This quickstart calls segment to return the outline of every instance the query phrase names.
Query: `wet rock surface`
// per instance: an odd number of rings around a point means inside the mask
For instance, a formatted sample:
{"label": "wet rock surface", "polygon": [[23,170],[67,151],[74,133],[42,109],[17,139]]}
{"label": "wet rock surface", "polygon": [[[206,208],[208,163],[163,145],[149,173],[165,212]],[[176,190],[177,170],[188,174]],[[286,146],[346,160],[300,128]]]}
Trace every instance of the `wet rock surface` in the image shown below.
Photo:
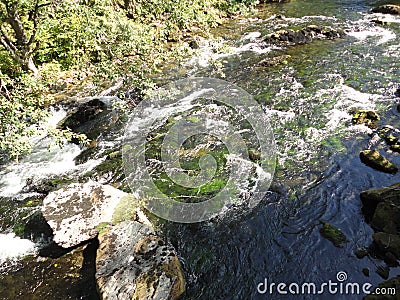
{"label": "wet rock surface", "polygon": [[392,14],[396,15],[400,15],[400,6],[398,5],[388,4],[386,5],[382,5],[372,9],[371,12],[374,13]]}
{"label": "wet rock surface", "polygon": [[348,241],[345,235],[337,228],[331,224],[326,222],[323,222],[323,226],[320,230],[321,235],[332,242],[336,247],[342,247],[344,246],[342,245]]}
{"label": "wet rock surface", "polygon": [[[104,131],[110,130],[110,127],[116,124],[120,118],[120,114],[117,110],[113,110],[110,105],[99,99],[93,99],[83,103],[72,109],[72,112],[62,121],[59,126],[64,129],[68,128],[77,133],[85,134],[89,140],[93,141],[99,138],[99,136],[104,134]],[[74,138],[71,142],[78,143],[79,141]]]}
{"label": "wet rock surface", "polygon": [[72,184],[64,188],[51,193],[44,199],[42,210],[43,215],[52,229],[54,234],[54,241],[61,246],[65,248],[71,247],[94,237],[98,234],[97,226],[101,223],[106,222],[111,222],[114,209],[123,197],[127,196],[127,194],[111,186],[103,185],[90,181],[84,184]]}
{"label": "wet rock surface", "polygon": [[382,155],[376,150],[363,150],[365,151],[361,151],[360,156],[361,161],[368,166],[379,171],[381,171],[387,173],[393,174],[398,172],[398,167]]}
{"label": "wet rock surface", "polygon": [[299,44],[304,44],[312,42],[315,39],[333,39],[338,38],[344,35],[344,33],[340,31],[327,27],[323,27],[315,25],[311,25],[299,30],[290,30],[292,29],[284,30],[280,30],[266,36],[264,39],[265,42],[275,44],[290,44],[294,45]]}
{"label": "wet rock surface", "polygon": [[376,129],[378,125],[378,122],[380,119],[379,115],[376,112],[367,110],[358,110],[354,115],[352,119],[352,123],[355,124],[364,124],[368,127],[372,129]]}
{"label": "wet rock surface", "polygon": [[379,136],[383,138],[388,145],[389,145],[391,150],[396,152],[400,152],[400,131],[397,129],[389,125],[386,125],[379,129],[378,132]]}
{"label": "wet rock surface", "polygon": [[[43,201],[42,213],[53,231],[53,240],[58,245],[49,245],[48,249],[42,249],[41,253],[48,251],[52,254],[57,253],[62,256],[68,251],[89,240],[95,238],[98,243],[95,280],[101,299],[176,299],[184,292],[184,280],[179,260],[173,247],[156,235],[151,224],[145,215],[140,209],[136,200],[131,196],[111,186],[90,181],[82,184],[75,183],[50,193]],[[56,249],[59,245],[62,249]]]}
{"label": "wet rock surface", "polygon": [[95,300],[100,299],[97,292],[94,278],[95,268],[95,253],[97,246],[96,240],[87,245],[80,247],[65,255],[57,258],[31,256],[26,258],[13,270],[0,274],[0,299],[90,299]]}
{"label": "wet rock surface", "polygon": [[99,291],[103,299],[176,299],[184,292],[184,281],[179,261],[173,248],[156,235],[151,227],[145,224],[133,221],[125,221],[106,229],[99,236],[100,245],[96,262],[97,268],[96,277]]}

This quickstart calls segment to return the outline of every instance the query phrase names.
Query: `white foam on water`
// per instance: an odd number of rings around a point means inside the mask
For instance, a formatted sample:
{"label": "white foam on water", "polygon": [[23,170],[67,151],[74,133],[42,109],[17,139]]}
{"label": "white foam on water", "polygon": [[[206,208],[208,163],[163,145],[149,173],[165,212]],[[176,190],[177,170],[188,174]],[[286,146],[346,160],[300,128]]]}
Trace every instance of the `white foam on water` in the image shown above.
{"label": "white foam on water", "polygon": [[346,32],[346,34],[355,38],[360,42],[363,42],[367,40],[370,42],[369,38],[374,37],[381,37],[376,41],[376,45],[381,45],[386,43],[392,40],[396,39],[396,34],[392,31],[388,29],[379,26],[375,26],[371,25],[369,20],[361,20],[354,23],[355,26],[353,28]]}
{"label": "white foam on water", "polygon": [[35,245],[32,241],[26,239],[22,239],[18,237],[13,233],[9,233],[5,234],[0,232],[0,265],[10,260],[15,260],[24,256],[36,254],[37,249]]}
{"label": "white foam on water", "polygon": [[[18,162],[11,162],[0,170],[0,197],[13,197],[20,193],[29,178],[35,180],[46,178],[52,175],[64,174],[76,170],[90,170],[100,163],[100,160],[90,160],[83,164],[76,167],[74,159],[82,150],[79,146],[72,143],[66,143],[61,149],[57,146],[49,148],[52,139],[41,137],[34,137],[32,140],[35,144],[31,153]],[[53,110],[50,118],[46,121],[49,126],[56,126],[66,115],[66,111],[60,110]]]}
{"label": "white foam on water", "polygon": [[252,32],[248,33],[241,38],[240,41],[247,41],[245,40],[256,41],[261,35],[262,34],[258,31],[254,31],[256,32]]}

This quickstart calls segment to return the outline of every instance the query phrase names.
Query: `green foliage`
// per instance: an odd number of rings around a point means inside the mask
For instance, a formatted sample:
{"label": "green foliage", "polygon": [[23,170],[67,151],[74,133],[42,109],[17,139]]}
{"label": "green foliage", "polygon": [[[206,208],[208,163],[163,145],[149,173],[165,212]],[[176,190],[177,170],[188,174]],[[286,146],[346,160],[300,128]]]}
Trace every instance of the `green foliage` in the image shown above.
{"label": "green foliage", "polygon": [[[48,107],[54,103],[54,95],[62,90],[68,89],[85,81],[93,86],[93,94],[109,87],[112,83],[124,79],[124,89],[137,89],[142,90],[153,85],[148,76],[167,60],[186,54],[190,50],[180,42],[184,33],[204,33],[210,28],[220,23],[222,18],[256,4],[257,0],[63,0],[0,0],[0,22],[3,37],[8,37],[10,42],[17,47],[12,52],[5,42],[0,44],[0,103],[0,152],[14,158],[30,151],[32,147],[32,136],[52,135],[56,144],[61,145],[68,139],[77,138],[84,141],[84,137],[71,132],[48,127],[45,121],[49,114]],[[19,25],[23,30],[23,37],[19,36],[10,22],[7,7],[12,7],[18,14]],[[27,70],[36,72],[38,68],[40,75],[33,77]],[[168,41],[177,41],[172,46]],[[34,65],[34,70],[30,67],[29,62]]]}
{"label": "green foliage", "polygon": [[32,136],[42,136],[49,135],[55,138],[54,142],[61,146],[65,140],[69,140],[75,137],[82,141],[85,140],[84,136],[76,134],[68,130],[60,130],[55,128],[49,127],[45,121],[49,114],[48,108],[52,101],[51,97],[47,95],[47,91],[43,82],[37,80],[29,74],[25,73],[19,77],[14,79],[0,73],[1,88],[0,99],[1,106],[0,113],[0,153],[6,153],[13,158],[17,158],[22,154],[30,152],[33,145]]}

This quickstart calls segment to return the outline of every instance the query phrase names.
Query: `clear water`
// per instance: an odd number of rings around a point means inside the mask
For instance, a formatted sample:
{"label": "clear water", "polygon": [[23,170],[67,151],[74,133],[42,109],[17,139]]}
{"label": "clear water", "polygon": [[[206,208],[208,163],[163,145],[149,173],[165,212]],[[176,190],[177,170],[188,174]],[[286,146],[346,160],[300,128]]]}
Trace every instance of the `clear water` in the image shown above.
{"label": "clear water", "polygon": [[[311,282],[320,283],[335,279],[339,271],[346,272],[350,282],[377,284],[383,280],[374,271],[384,262],[371,258],[357,259],[353,251],[371,244],[372,230],[362,216],[359,194],[362,190],[389,185],[399,181],[399,176],[380,173],[365,166],[359,160],[359,151],[371,147],[385,147],[382,142],[371,139],[371,131],[363,126],[350,124],[353,111],[360,108],[378,110],[382,119],[380,124],[400,125],[396,106],[400,99],[393,95],[399,86],[400,64],[399,55],[400,17],[371,15],[366,12],[379,1],[339,0],[314,1],[310,0],[294,0],[290,3],[264,6],[256,17],[231,21],[216,30],[215,34],[223,38],[218,42],[201,42],[198,55],[181,65],[167,71],[162,76],[162,82],[188,76],[220,77],[241,87],[253,95],[270,116],[278,151],[278,165],[270,193],[254,210],[245,213],[236,211],[228,212],[226,216],[209,222],[189,225],[166,223],[160,228],[173,243],[182,259],[187,285],[184,299],[273,299],[288,298],[280,295],[259,295],[256,286],[266,278],[273,282]],[[96,164],[96,159],[80,170],[72,160],[81,150],[73,145],[50,154],[45,151],[46,145],[39,144],[34,153],[18,164],[4,167],[0,172],[0,200],[14,205],[26,180],[35,174],[48,177],[52,170],[57,173],[86,171]],[[346,34],[343,38],[332,41],[315,41],[310,44],[286,48],[267,45],[262,42],[261,36],[283,28],[300,28],[310,24],[325,25],[344,30]],[[349,240],[341,249],[335,248],[332,243],[320,236],[321,221],[328,221],[342,230]],[[258,63],[273,53],[291,55],[286,63],[272,68],[260,67]],[[379,17],[391,23],[387,25],[375,25],[371,20]],[[400,164],[400,157],[393,153],[388,155],[395,163]],[[372,274],[367,279],[362,272],[362,268],[369,268]],[[102,141],[106,145],[121,142],[121,136],[114,141]],[[400,270],[391,268],[390,277],[400,274]],[[216,48],[229,48],[228,53],[219,53]],[[362,297],[345,295],[343,299],[358,299]],[[5,226],[2,233],[8,233],[13,229]],[[315,298],[301,295],[300,299]],[[338,294],[331,299],[342,299]]]}

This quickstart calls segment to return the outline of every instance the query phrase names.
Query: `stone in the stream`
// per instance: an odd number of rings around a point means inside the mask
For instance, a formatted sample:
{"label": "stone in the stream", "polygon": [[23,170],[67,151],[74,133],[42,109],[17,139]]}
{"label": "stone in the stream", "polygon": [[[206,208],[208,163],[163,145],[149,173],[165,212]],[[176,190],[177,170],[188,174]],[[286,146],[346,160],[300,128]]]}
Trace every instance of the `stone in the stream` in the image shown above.
{"label": "stone in the stream", "polygon": [[396,152],[400,152],[400,131],[397,129],[389,125],[386,125],[381,128],[378,131],[379,136],[383,138],[390,147],[391,150]]}
{"label": "stone in the stream", "polygon": [[337,247],[342,247],[344,243],[348,241],[345,235],[337,228],[331,224],[327,222],[323,222],[323,226],[320,230],[321,235],[329,240]]}
{"label": "stone in the stream", "polygon": [[379,115],[376,112],[367,110],[358,110],[354,115],[352,119],[353,124],[364,124],[368,127],[372,129],[376,129],[378,124],[378,122],[380,119]]}
{"label": "stone in the stream", "polygon": [[[118,112],[115,110],[111,110],[109,106],[104,102],[99,99],[93,99],[81,104],[77,107],[73,109],[73,112],[68,115],[65,119],[61,121],[59,126],[64,129],[70,128],[73,132],[85,134],[90,140],[96,140],[105,130],[109,129],[109,127],[117,122],[119,118]],[[78,143],[75,139],[71,142]]]}
{"label": "stone in the stream", "polygon": [[50,193],[43,201],[42,213],[48,223],[53,231],[55,242],[65,248],[71,247],[88,240],[96,236],[98,232],[97,227],[100,223],[111,222],[114,211],[117,206],[123,197],[129,197],[127,194],[111,186],[97,183],[90,181],[83,184],[75,183],[56,191]]}
{"label": "stone in the stream", "polygon": [[173,248],[154,234],[154,230],[148,225],[134,221],[125,221],[113,226],[109,227],[100,233],[99,238],[100,245],[98,250],[96,262],[97,269],[96,277],[99,293],[103,299],[133,299],[137,300],[156,299],[178,299],[184,291],[184,280],[179,261]]}
{"label": "stone in the stream", "polygon": [[286,30],[280,30],[268,35],[263,40],[268,43],[279,44],[303,44],[307,43],[312,42],[313,39],[333,39],[341,37],[343,33],[337,30],[327,27],[323,27],[315,25],[311,25],[299,30],[294,30],[290,29]]}
{"label": "stone in the stream", "polygon": [[393,174],[398,172],[398,167],[383,156],[376,150],[365,150],[360,152],[360,158],[363,163],[370,167],[383,172]]}
{"label": "stone in the stream", "polygon": [[382,5],[372,9],[371,12],[373,13],[377,13],[390,14],[399,15],[400,13],[400,6],[398,5],[388,4],[386,5]]}

